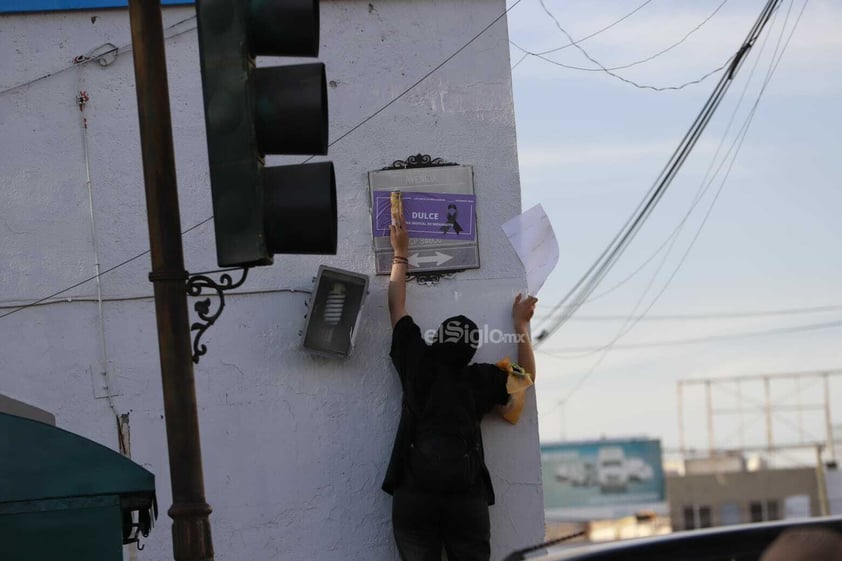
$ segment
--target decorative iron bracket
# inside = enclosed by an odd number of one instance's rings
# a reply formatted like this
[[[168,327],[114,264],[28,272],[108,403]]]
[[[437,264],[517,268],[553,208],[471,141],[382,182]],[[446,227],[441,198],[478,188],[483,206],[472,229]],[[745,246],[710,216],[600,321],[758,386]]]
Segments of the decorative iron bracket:
[[[415,155],[411,155],[404,160],[396,160],[389,166],[382,168],[384,170],[405,169],[431,167],[448,166],[454,166],[458,163],[448,162],[441,158],[433,158],[429,155],[419,153]]]
[[[211,314],[211,298],[206,298],[195,303],[194,308],[201,320],[191,324],[190,331],[196,331],[193,341],[193,350],[192,359],[197,365],[201,356],[207,353],[207,346],[198,342],[205,332],[220,316],[225,306],[224,291],[230,290],[240,287],[246,280],[249,268],[244,266],[243,268],[232,269],[228,271],[242,271],[242,276],[236,283],[228,272],[223,273],[217,282],[205,274],[198,274],[190,275],[187,282],[187,292],[189,296],[196,297],[202,295],[204,289],[213,289],[219,298],[218,310]]]
[[[409,273],[406,276],[406,281],[410,282],[414,280],[418,285],[431,286],[435,286],[443,279],[453,279],[456,272],[462,272],[460,271],[448,271],[446,272],[439,272]]]

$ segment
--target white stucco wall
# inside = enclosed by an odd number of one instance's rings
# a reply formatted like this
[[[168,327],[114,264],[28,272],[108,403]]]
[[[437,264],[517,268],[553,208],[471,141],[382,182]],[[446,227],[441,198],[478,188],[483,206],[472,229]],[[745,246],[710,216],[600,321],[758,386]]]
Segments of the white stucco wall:
[[[380,490],[400,411],[399,384],[388,359],[389,330],[385,277],[373,277],[353,356],[343,361],[314,358],[298,349],[298,332],[304,324],[306,294],[280,291],[287,288],[308,289],[320,263],[374,275],[366,172],[419,152],[474,166],[482,269],[461,273],[432,287],[409,285],[407,307],[424,329],[459,311],[492,328],[510,329],[510,299],[525,286],[523,271],[498,225],[521,211],[506,26],[504,18],[453,60],[330,150],[336,168],[339,205],[339,246],[337,256],[277,256],[275,266],[253,270],[240,295],[229,295],[223,316],[204,338],[210,350],[195,369],[206,487],[217,559],[396,559],[390,523],[390,498]],[[94,63],[70,68],[72,59],[108,42],[121,47],[131,42],[127,10],[0,15],[0,315],[94,275],[94,255],[82,138],[82,118],[87,118],[90,166],[100,263],[105,270],[147,250],[148,242],[131,53],[122,53],[106,68]],[[321,58],[328,68],[331,138],[336,138],[377,110],[454,52],[505,9],[503,0],[322,1]],[[116,428],[108,400],[95,398],[89,370],[103,360],[95,282],[87,282],[42,305],[0,318],[0,392],[55,413],[58,425],[116,449]],[[161,561],[171,558],[170,522],[164,511],[171,504],[154,315],[147,254],[102,276],[105,338],[116,411],[130,414],[132,458],[156,473],[162,517],[137,559]],[[499,501],[492,509],[492,560],[544,537],[537,419],[533,395],[517,427],[489,418],[483,424],[488,462]],[[183,229],[211,216],[196,32],[191,30],[167,40],[170,91]],[[186,263],[191,272],[216,268],[212,223],[207,223],[184,236]],[[170,26],[194,15],[193,7],[166,8],[163,23]],[[513,346],[480,349],[478,360],[492,361],[516,351]],[[91,97],[83,113],[75,102],[81,89]],[[51,72],[52,76],[6,91]],[[189,30],[195,19],[175,29]]]

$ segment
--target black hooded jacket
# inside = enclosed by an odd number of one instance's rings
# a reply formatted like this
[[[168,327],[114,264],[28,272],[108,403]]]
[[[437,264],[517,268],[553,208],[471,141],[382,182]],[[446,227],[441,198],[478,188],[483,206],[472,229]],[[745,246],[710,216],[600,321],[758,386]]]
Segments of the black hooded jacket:
[[[424,407],[432,408],[453,409],[453,423],[465,424],[464,413],[466,409],[456,402],[464,392],[469,392],[468,401],[473,401],[472,414],[476,415],[475,419],[467,421],[479,423],[480,419],[496,405],[505,405],[509,399],[506,389],[507,374],[492,364],[458,364],[448,359],[454,355],[455,348],[445,349],[445,345],[427,345],[417,325],[409,315],[400,319],[394,328],[390,356],[400,379],[403,391],[402,412],[389,464],[382,489],[390,494],[402,484],[406,470],[406,459],[411,441],[415,418],[408,409],[411,405],[416,412]],[[483,458],[481,477],[488,505],[494,504],[495,499],[491,479]],[[483,453],[481,431],[476,430],[476,437]]]

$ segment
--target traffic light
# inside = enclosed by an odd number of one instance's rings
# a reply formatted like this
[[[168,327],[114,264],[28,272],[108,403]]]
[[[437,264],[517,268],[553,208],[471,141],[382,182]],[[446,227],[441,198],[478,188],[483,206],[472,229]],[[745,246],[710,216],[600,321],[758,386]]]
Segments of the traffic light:
[[[336,254],[337,220],[334,168],[331,162],[265,167],[263,158],[268,154],[305,155],[327,154],[328,146],[328,119],[325,69],[322,63],[267,67],[255,67],[255,56],[316,57],[319,45],[319,0],[197,0],[198,30],[218,264],[224,267],[272,264],[272,255],[280,253]]]

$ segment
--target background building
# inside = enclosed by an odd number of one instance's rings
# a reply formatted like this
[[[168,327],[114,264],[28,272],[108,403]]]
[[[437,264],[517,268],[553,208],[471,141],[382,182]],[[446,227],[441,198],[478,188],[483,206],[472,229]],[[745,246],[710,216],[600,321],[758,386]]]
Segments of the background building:
[[[667,489],[670,505],[671,523],[673,530],[688,530],[716,526],[815,516],[821,515],[819,477],[815,468],[802,467],[785,469],[763,469],[755,471],[711,471],[667,478]]]
[[[813,451],[813,463],[797,458],[797,452],[781,451],[749,454],[738,449],[702,455],[662,454],[660,440],[632,438],[566,442],[541,445],[547,539],[555,539],[582,531],[585,535],[565,543],[573,544],[584,541],[607,541],[726,525],[842,514],[842,474],[834,462],[820,463],[820,451]],[[775,459],[796,464],[789,467],[774,467]]]
[[[239,293],[227,295],[225,312],[203,339],[210,349],[195,369],[206,486],[218,559],[366,559],[394,559],[389,497],[379,490],[400,412],[399,386],[388,359],[389,324],[385,298],[387,278],[375,277],[367,173],[419,152],[474,167],[481,269],[458,274],[433,286],[409,285],[407,306],[422,328],[431,328],[456,310],[491,328],[510,329],[510,301],[525,285],[524,274],[499,225],[521,211],[505,9],[503,0],[382,2],[322,1],[321,59],[327,64],[332,146],[329,157],[336,165],[339,212],[339,248],[336,257],[279,256],[274,266],[253,271]],[[0,14],[0,127],[3,131],[0,158],[0,324],[2,393],[55,414],[57,426],[118,449],[118,417],[127,454],[156,474],[162,510],[171,504],[149,259],[128,15],[126,9]],[[191,273],[216,269],[194,7],[184,6],[164,9],[172,113],[186,262]],[[534,397],[530,397],[526,414],[516,428],[494,419],[483,424],[488,460],[499,504],[492,508],[492,558],[543,538],[542,489]],[[341,361],[310,356],[298,346],[313,277],[322,263],[372,276],[353,355]],[[165,514],[137,559],[166,560],[172,553]],[[491,362],[515,352],[513,344],[481,349],[477,359]],[[497,21],[451,60],[447,60],[498,17]]]

